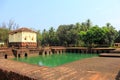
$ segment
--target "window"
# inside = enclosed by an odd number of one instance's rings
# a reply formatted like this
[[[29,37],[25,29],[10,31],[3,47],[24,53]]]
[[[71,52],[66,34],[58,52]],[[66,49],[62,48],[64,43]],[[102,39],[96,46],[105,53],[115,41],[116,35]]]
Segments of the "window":
[[[34,40],[34,37],[32,37],[32,40]]]
[[[25,37],[24,40],[27,40],[27,37]]]

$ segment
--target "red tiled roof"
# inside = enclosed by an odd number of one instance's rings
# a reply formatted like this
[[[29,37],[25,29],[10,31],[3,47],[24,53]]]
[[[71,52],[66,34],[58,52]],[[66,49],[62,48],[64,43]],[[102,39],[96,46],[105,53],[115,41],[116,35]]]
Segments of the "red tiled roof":
[[[13,34],[19,32],[31,32],[36,33],[36,32],[30,29],[26,28],[19,28],[21,29],[14,30],[9,33],[9,34]]]

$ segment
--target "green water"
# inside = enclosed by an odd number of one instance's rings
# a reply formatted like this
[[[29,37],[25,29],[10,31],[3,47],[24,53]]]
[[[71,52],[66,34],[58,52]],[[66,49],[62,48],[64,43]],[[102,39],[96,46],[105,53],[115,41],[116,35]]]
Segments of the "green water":
[[[63,54],[57,54],[42,56],[43,55],[38,56],[23,58],[15,58],[12,60],[20,61],[21,62],[25,62],[31,64],[36,64],[42,66],[46,66],[53,67],[61,65],[67,63],[77,60],[84,59],[85,58],[89,58],[94,57],[99,55],[95,54],[81,54],[69,53],[65,53]]]

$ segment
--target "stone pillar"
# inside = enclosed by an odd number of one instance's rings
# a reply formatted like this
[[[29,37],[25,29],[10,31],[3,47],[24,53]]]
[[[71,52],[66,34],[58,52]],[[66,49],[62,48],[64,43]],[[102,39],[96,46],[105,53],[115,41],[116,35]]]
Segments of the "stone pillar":
[[[42,55],[45,56],[45,51],[44,52],[43,50]]]
[[[97,49],[96,51],[94,48],[93,53],[97,53]]]
[[[19,59],[21,56],[20,54],[17,55]]]
[[[49,51],[47,51],[47,55],[49,55]]]
[[[65,53],[65,50],[62,50],[62,53]]]
[[[58,55],[59,53],[58,49],[57,51],[56,51]]]
[[[62,50],[60,50],[61,55],[62,54]]]
[[[52,51],[49,51],[49,55],[52,55]]]
[[[81,50],[81,53],[84,53],[84,50]]]

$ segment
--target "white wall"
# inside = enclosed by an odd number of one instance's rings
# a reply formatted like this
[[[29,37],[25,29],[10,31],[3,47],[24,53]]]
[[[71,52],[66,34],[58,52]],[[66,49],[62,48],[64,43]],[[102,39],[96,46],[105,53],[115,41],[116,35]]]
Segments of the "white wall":
[[[4,42],[0,42],[0,45],[4,45],[5,43]]]
[[[37,42],[36,37],[37,37],[36,33],[26,32],[20,32],[13,34],[9,34],[9,42]]]
[[[21,42],[22,40],[22,33],[19,32],[14,34],[9,34],[9,42]]]
[[[36,36],[37,38],[36,33],[26,32],[22,32],[22,42],[36,42],[37,41],[36,38]]]

